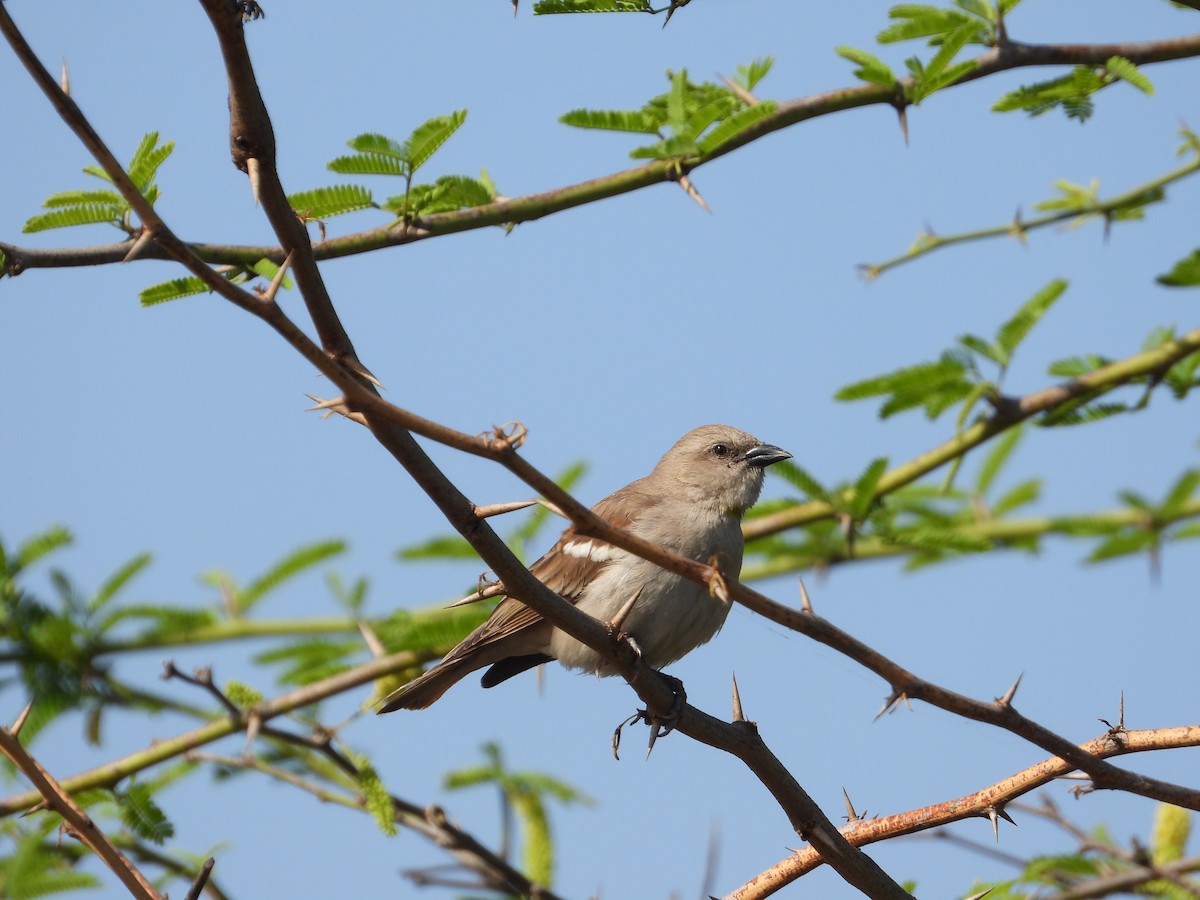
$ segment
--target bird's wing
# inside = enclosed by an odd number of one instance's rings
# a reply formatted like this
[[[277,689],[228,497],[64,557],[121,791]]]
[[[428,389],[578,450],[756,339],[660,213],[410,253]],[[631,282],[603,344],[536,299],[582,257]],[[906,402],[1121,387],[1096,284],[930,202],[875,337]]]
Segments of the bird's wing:
[[[578,535],[573,526],[567,528],[553,547],[530,567],[531,573],[552,590],[570,602],[575,603],[586,586],[622,552],[606,543]],[[543,617],[516,597],[508,595],[496,608],[492,615],[476,634],[473,647],[503,638],[543,621]],[[637,493],[636,483],[600,500],[591,510],[617,528],[628,528],[632,523],[631,508],[646,509],[654,500],[643,493],[633,505],[629,502],[630,494]]]

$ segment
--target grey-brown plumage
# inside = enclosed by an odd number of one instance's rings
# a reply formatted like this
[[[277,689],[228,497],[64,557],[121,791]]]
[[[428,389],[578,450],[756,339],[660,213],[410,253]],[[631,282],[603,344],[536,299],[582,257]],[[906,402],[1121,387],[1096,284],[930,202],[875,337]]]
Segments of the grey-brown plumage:
[[[740,518],[760,495],[766,467],[792,455],[728,425],[706,425],[688,432],[664,455],[650,474],[603,498],[592,510],[607,522],[700,562],[718,555],[726,572],[740,573],[743,550]],[[724,623],[729,607],[703,587],[609,544],[581,537],[570,527],[529,571],[555,592],[601,622],[611,620],[634,594],[639,596],[621,629],[632,637],[647,664],[660,669],[712,638]],[[567,667],[611,675],[603,658],[510,595],[499,604],[489,619],[470,634],[437,665],[387,697],[378,712],[428,707],[466,674],[487,667],[481,683],[488,688],[532,667],[555,658]]]

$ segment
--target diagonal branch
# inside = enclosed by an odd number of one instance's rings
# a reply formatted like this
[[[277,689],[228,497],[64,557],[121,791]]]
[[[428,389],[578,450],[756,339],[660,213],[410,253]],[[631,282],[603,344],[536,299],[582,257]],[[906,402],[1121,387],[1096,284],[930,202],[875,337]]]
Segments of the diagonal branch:
[[[990,810],[1001,809],[1017,797],[1069,774],[1074,767],[1060,758],[1051,758],[1012,775],[1002,781],[969,795],[900,814],[855,820],[843,828],[843,832],[852,843],[861,846],[938,827],[968,818],[986,816]],[[1082,745],[1080,749],[1097,757],[1109,757],[1132,753],[1198,746],[1200,742],[1200,725],[1184,727],[1111,733]],[[821,865],[820,857],[806,848],[777,863],[726,896],[723,900],[761,900]]]
[[[69,794],[22,746],[14,732],[0,725],[0,750],[29,780],[48,807],[60,815],[66,823],[71,834],[92,849],[117,876],[132,896],[141,900],[160,900],[160,895],[126,856],[113,844]]]

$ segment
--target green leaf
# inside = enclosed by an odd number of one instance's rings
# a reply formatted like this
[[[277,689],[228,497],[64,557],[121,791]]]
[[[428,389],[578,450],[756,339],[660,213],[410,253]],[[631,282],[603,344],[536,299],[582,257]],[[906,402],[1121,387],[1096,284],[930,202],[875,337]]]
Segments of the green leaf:
[[[998,346],[974,334],[965,334],[958,339],[960,344],[1002,367],[1007,366],[1008,358]]]
[[[1176,262],[1171,271],[1157,277],[1156,281],[1160,284],[1171,287],[1193,287],[1200,286],[1200,247],[1188,256]]]
[[[1159,511],[1162,517],[1169,518],[1178,515],[1186,502],[1196,493],[1197,487],[1200,487],[1200,469],[1191,469],[1184,472],[1171,488]]]
[[[1129,60],[1120,56],[1113,56],[1106,61],[1105,67],[1109,73],[1125,81],[1148,95],[1152,95],[1154,91],[1153,85],[1145,75]]]
[[[990,489],[1000,471],[1004,467],[1021,438],[1023,433],[1023,426],[1017,426],[1009,429],[999,437],[987,454],[981,464],[979,472],[976,478],[976,491],[981,495],[986,495]]]
[[[1048,368],[1048,373],[1055,376],[1071,378],[1076,378],[1110,364],[1111,360],[1105,357],[1096,355],[1066,358],[1053,362]]]
[[[687,90],[688,85],[686,69],[673,74],[671,78],[671,88],[667,95],[666,114],[666,123],[678,132],[685,127],[687,114],[686,106]]]
[[[955,383],[964,376],[966,369],[956,357],[944,355],[937,362],[921,363],[847,385],[835,393],[835,400],[850,401],[893,393],[923,391],[935,389],[943,385]]]
[[[60,526],[53,526],[45,531],[35,535],[22,542],[17,551],[15,565],[11,570],[11,574],[15,574],[28,567],[38,560],[58,549],[72,543],[73,537],[67,528]]]
[[[327,164],[327,168],[340,174],[408,176],[410,172],[408,164],[391,153],[371,151],[336,158]],[[378,135],[361,135],[350,142],[352,146],[361,139],[378,138],[395,146],[390,140]]]
[[[408,155],[406,149],[393,139],[378,133],[362,133],[351,139],[346,144],[360,153],[387,157],[399,161],[408,162]]]
[[[444,116],[434,117],[423,123],[414,130],[403,148],[405,157],[410,167],[410,172],[415,172],[442,146],[465,121],[468,111],[463,109]]]
[[[814,500],[829,501],[829,492],[812,475],[792,460],[786,460],[771,466],[771,473],[779,476]]]
[[[880,32],[875,39],[880,43],[892,43],[911,39],[927,37],[938,38],[958,28],[969,25],[973,29],[979,27],[971,17],[958,11],[919,4],[898,4],[890,9],[888,15],[890,19],[899,21]]]
[[[397,833],[395,821],[396,813],[395,805],[382,780],[369,760],[363,754],[355,754],[354,761],[357,768],[356,781],[365,801],[366,808],[383,834],[390,837]]]
[[[125,211],[122,207],[105,204],[84,204],[58,209],[53,212],[33,216],[28,219],[22,229],[24,233],[31,233],[58,228],[100,223],[120,224]]]
[[[1158,536],[1155,532],[1143,530],[1121,532],[1101,542],[1087,557],[1087,562],[1098,562],[1138,553],[1151,548],[1158,543]]]
[[[146,134],[134,154],[128,168],[128,174],[140,192],[146,195],[153,187],[153,181],[158,169],[173,152],[175,142],[169,141],[157,147],[159,135],[156,131]]]
[[[234,705],[243,710],[250,710],[262,703],[263,695],[257,690],[250,686],[235,680],[229,680],[223,688],[223,692]]]
[[[481,180],[476,180],[466,176],[454,175],[438,177],[435,186],[439,191],[438,210],[454,210],[485,205],[494,201],[496,194],[494,186]]]
[[[656,144],[637,148],[629,153],[632,158],[672,159],[696,155],[699,153],[699,148],[693,139],[685,135],[674,135]]]
[[[1032,116],[1038,116],[1052,110],[1061,108],[1067,116],[1083,122],[1090,117],[1094,109],[1090,96],[1112,83],[1112,77],[1089,66],[1077,66],[1069,74],[1053,79],[1024,86],[1001,97],[992,107],[993,111],[1001,112],[1024,110]]]
[[[896,77],[890,68],[882,61],[868,52],[849,46],[837,46],[834,51],[840,56],[860,66],[853,71],[853,75],[863,81],[889,87],[895,84]]]
[[[855,522],[860,522],[865,519],[874,501],[878,482],[887,469],[888,460],[885,456],[873,460],[855,482],[849,508],[851,516]]]
[[[168,301],[184,297],[208,292],[210,288],[197,276],[187,276],[156,284],[144,289],[139,294],[139,299],[142,306],[147,307]]]
[[[45,208],[51,208],[83,205],[102,204],[122,209],[127,207],[123,197],[116,191],[100,189],[96,190],[78,190],[55,193],[42,202]]]
[[[457,535],[435,537],[421,543],[399,549],[396,553],[398,558],[406,560],[415,560],[478,559],[477,553],[466,540]]]
[[[758,122],[774,113],[779,105],[773,101],[763,101],[755,105],[744,108],[725,119],[699,142],[699,151],[707,155],[718,149]]]
[[[324,219],[374,206],[371,190],[359,185],[333,185],[290,194],[287,198],[290,206],[298,214],[311,219]]]
[[[1041,481],[1037,479],[1030,479],[1020,483],[1003,495],[995,503],[991,504],[992,514],[996,517],[1000,517],[1016,509],[1035,501],[1040,497],[1041,487]]]
[[[560,116],[559,121],[564,124],[581,128],[652,134],[657,134],[662,122],[660,118],[644,110],[632,111],[602,111],[582,109],[577,109]]]
[[[1068,282],[1062,279],[1057,279],[1050,282],[1031,297],[1017,312],[1012,318],[1001,326],[996,335],[996,343],[1006,354],[1011,355],[1033,327],[1067,288]]]
[[[150,789],[144,784],[132,784],[127,789],[114,793],[120,812],[121,818],[125,825],[138,836],[160,846],[167,838],[174,836],[174,827],[154,801]]]
[[[100,609],[112,599],[115,595],[150,563],[152,558],[149,553],[144,553],[135,557],[121,567],[103,583],[89,602],[89,609],[94,611]]]
[[[752,92],[758,83],[765,78],[773,66],[774,58],[770,56],[764,56],[756,59],[746,65],[738,65],[734,79],[737,84],[748,92]]]
[[[280,269],[280,267],[269,259],[264,258],[259,260],[251,266],[251,271],[269,282],[273,282]],[[290,290],[293,288],[294,284],[290,276],[285,275],[280,283],[281,287]]]
[[[1129,411],[1129,407],[1122,403],[1091,403],[1084,397],[1076,401],[1067,403],[1046,413],[1037,420],[1037,424],[1042,427],[1087,424]]]
[[[247,611],[258,602],[268,593],[286,581],[299,575],[313,567],[344,552],[346,548],[345,542],[340,540],[328,540],[303,546],[285,556],[243,589],[237,592],[236,601],[237,609],[241,612]]]

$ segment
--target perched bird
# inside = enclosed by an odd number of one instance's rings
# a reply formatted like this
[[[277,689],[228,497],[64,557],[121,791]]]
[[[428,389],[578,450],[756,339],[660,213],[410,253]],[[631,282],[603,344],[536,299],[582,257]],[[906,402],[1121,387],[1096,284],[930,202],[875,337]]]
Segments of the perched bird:
[[[592,511],[611,524],[697,561],[718,557],[723,572],[737,576],[743,557],[742,516],[760,495],[766,467],[792,455],[728,425],[706,425],[688,432],[663,456],[651,473],[597,502]],[[712,638],[725,622],[729,606],[704,587],[609,544],[581,536],[568,527],[554,546],[531,567],[530,572],[556,593],[599,621],[610,621],[636,595],[637,599],[621,627],[650,666],[661,669]],[[481,683],[486,689],[553,658],[567,667],[607,675],[614,674],[601,655],[553,625],[511,594],[498,605],[491,616],[431,669],[388,696],[378,712],[426,708],[463,677],[488,666]]]

